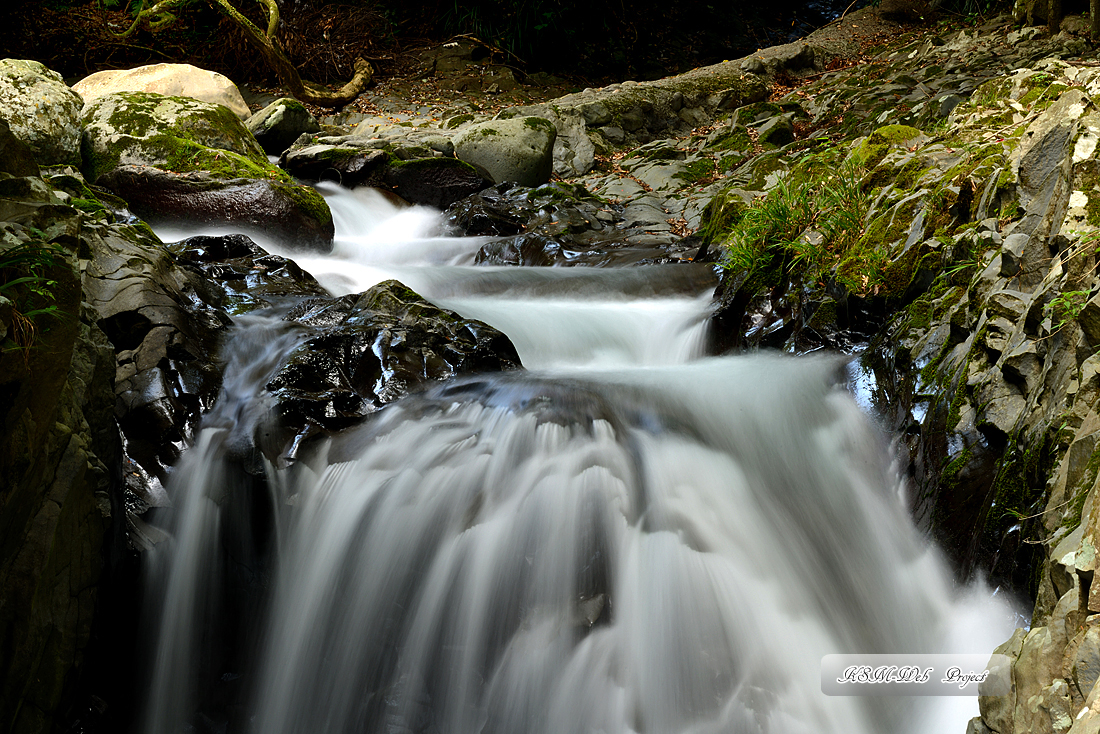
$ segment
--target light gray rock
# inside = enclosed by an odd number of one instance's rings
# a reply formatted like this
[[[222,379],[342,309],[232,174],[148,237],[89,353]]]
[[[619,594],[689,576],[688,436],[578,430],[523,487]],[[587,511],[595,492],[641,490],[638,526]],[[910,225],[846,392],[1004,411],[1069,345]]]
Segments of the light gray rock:
[[[529,116],[502,120],[495,120],[470,126],[457,135],[454,140],[456,156],[461,160],[482,168],[490,174],[497,183],[509,181],[532,187],[548,182],[552,172],[554,144],[557,134],[553,123],[543,118]]]
[[[303,133],[320,133],[321,127],[311,113],[297,100],[290,98],[281,98],[261,109],[246,120],[245,125],[269,155],[279,155],[293,144]]]
[[[81,96],[65,85],[60,75],[36,61],[4,59],[0,61],[0,117],[7,120],[13,134],[30,148],[39,165],[80,165],[80,113],[84,103]]]
[[[236,85],[224,75],[187,64],[175,64],[163,63],[138,67],[128,70],[108,70],[95,73],[77,82],[74,87],[88,105],[103,96],[117,92],[148,92],[172,96],[186,97],[227,107],[242,120],[249,118],[251,113]]]
[[[1078,321],[1089,343],[1094,346],[1100,346],[1100,293],[1087,300],[1078,317]]]
[[[760,60],[754,57],[748,57],[741,62],[740,66],[741,70],[754,74],[764,74],[766,70],[764,63]]]

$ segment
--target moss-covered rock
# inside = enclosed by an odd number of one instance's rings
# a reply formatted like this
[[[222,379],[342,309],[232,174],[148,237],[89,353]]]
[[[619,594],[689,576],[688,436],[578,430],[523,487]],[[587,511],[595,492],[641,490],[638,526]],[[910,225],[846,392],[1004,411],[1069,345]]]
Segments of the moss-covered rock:
[[[268,161],[265,153],[242,122],[226,107],[192,99],[141,92],[119,92],[98,98],[84,110],[84,174],[91,183],[102,182],[129,202],[134,213],[159,222],[200,221],[271,232],[291,245],[326,250],[332,246],[333,222],[327,205],[317,191],[296,183],[288,174]]]
[[[928,139],[920,130],[906,125],[893,124],[878,128],[859,144],[853,151],[852,156],[859,165],[869,168],[873,168],[878,165],[892,146],[904,146],[909,147],[923,142]]]
[[[246,120],[245,125],[265,151],[271,155],[280,155],[303,134],[318,133],[322,131],[318,122],[302,103],[292,98],[282,98],[261,109]]]
[[[183,97],[171,97],[145,92],[119,92],[98,98],[84,109],[81,120],[83,128],[84,175],[92,183],[121,165],[141,165],[154,166],[177,173],[206,170],[221,178],[264,177],[276,180],[288,180],[285,173],[269,163],[263,150],[240,120],[228,108]]]
[[[150,166],[121,166],[102,178],[102,182],[127,201],[132,211],[156,226],[180,222],[230,226],[278,240],[289,248],[323,251],[331,250],[334,234],[334,223],[328,206],[321,194],[309,187],[280,180],[239,178],[224,179],[203,171],[175,174]]]

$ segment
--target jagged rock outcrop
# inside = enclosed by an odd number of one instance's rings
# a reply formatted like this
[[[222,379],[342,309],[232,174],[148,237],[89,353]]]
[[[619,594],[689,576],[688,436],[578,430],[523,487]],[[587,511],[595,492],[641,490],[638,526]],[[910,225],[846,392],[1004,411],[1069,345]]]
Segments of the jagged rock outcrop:
[[[765,345],[796,351],[870,341],[860,366],[872,376],[869,399],[903,440],[917,521],[937,536],[963,577],[979,572],[1001,586],[1036,597],[1031,629],[1019,631],[998,650],[1014,659],[1012,695],[981,700],[982,717],[970,725],[975,732],[1086,732],[1100,725],[1096,669],[1100,595],[1093,590],[1099,421],[1095,350],[1100,343],[1096,301],[1100,205],[1095,153],[1100,126],[1098,70],[1071,58],[1081,50],[1075,39],[989,28],[904,47],[861,74],[826,78],[775,104],[798,102],[806,114],[802,124],[847,140],[840,150],[807,155],[797,139],[772,151],[754,147],[703,217],[705,231],[727,247],[717,326],[742,347]],[[885,87],[872,80],[880,75],[892,81]],[[841,109],[862,111],[845,119]]]
[[[518,369],[521,365],[516,349],[506,335],[488,325],[436,307],[397,281],[389,280],[360,293],[336,298],[312,298],[303,301],[289,312],[286,318],[309,329],[311,333],[298,349],[291,353],[267,387],[275,399],[282,429],[282,441],[271,435],[264,447],[271,458],[293,456],[306,439],[352,425],[385,404],[430,385],[463,374]]]

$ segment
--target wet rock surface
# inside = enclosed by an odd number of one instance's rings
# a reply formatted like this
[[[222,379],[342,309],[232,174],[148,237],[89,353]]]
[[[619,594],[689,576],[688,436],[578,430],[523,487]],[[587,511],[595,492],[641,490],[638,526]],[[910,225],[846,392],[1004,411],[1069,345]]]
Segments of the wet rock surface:
[[[652,229],[666,224],[667,213],[656,204],[648,210],[649,218],[637,216],[644,205],[640,202],[629,208],[609,203],[594,196],[581,186],[555,182],[534,189],[505,183],[489,188],[455,203],[445,211],[448,221],[459,233],[470,236],[499,236],[483,246],[476,256],[476,263],[491,265],[570,265],[615,266],[690,261],[699,249],[701,242],[693,238],[682,239],[654,234]]]
[[[326,205],[323,210],[314,206],[321,195],[297,184],[259,178],[224,179],[202,171],[176,174],[150,166],[125,165],[117,168],[100,178],[100,182],[126,201],[133,212],[153,225],[202,223],[239,229],[248,232],[263,232],[293,249],[327,252],[332,248],[334,225]]]
[[[308,334],[298,349],[291,353],[267,387],[275,399],[283,436],[280,442],[269,440],[263,447],[268,455],[283,461],[296,455],[302,443],[313,436],[329,434],[353,424],[400,397],[461,374],[518,369],[521,365],[514,346],[504,334],[485,324],[436,307],[397,281],[389,280],[360,293],[336,298],[311,298],[302,301],[288,312],[286,319],[306,327]]]

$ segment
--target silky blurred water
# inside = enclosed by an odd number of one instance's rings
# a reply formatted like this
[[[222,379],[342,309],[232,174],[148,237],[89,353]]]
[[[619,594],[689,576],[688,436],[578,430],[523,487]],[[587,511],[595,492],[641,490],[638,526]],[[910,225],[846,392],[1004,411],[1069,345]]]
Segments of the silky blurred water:
[[[981,588],[955,588],[947,568],[906,516],[884,437],[846,391],[845,359],[777,356],[703,358],[707,309],[713,274],[683,266],[621,269],[472,267],[480,242],[446,237],[438,213],[398,207],[375,193],[326,189],[337,223],[337,246],[332,256],[295,258],[334,293],[349,293],[394,276],[438,304],[499,327],[515,341],[527,371],[463,378],[400,401],[326,445],[315,457],[283,469],[268,468],[277,558],[249,671],[241,729],[269,734],[317,732],[617,732],[962,733],[977,709],[974,699],[827,697],[819,689],[820,658],[831,653],[989,652],[1012,631],[1013,614]],[[161,628],[146,732],[187,731],[203,695],[201,651],[217,624],[207,614],[219,592],[226,487],[217,467],[265,415],[264,390],[276,354],[301,338],[276,316],[239,321],[223,396],[173,486],[174,540],[152,552]]]

